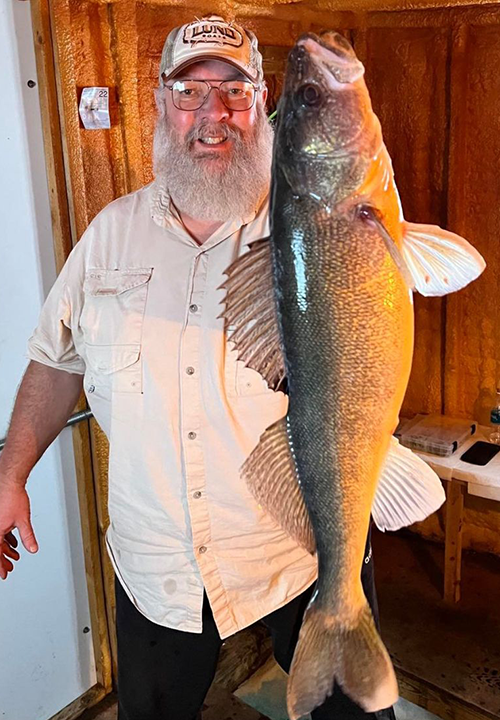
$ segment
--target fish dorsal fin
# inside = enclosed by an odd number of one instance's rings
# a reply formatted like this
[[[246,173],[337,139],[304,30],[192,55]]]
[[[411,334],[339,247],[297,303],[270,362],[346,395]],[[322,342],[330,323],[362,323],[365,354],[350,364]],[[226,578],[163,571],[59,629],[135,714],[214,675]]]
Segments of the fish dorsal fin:
[[[477,250],[465,239],[451,232],[434,225],[415,224],[403,221],[403,241],[401,251],[406,265],[409,269],[415,284],[415,289],[425,296],[440,296],[459,290],[477,278],[483,271],[485,267],[485,261]]]
[[[423,520],[438,509],[445,500],[445,494],[440,479],[427,463],[407,448],[400,445],[397,439],[393,436],[377,488],[372,508],[372,517],[378,528],[383,531],[388,530],[395,531],[419,521]]]
[[[242,475],[255,499],[297,542],[311,553],[315,552],[315,540],[308,513],[300,487],[294,458],[290,448],[286,416],[268,428],[262,435],[258,444],[242,467]],[[373,520],[380,530],[396,530],[422,520],[436,511],[444,502],[445,496],[441,481],[429,465],[410,450],[400,445],[396,438],[391,438],[391,444],[381,473],[372,507]]]
[[[234,343],[238,357],[247,366],[259,372],[273,390],[281,389],[285,376],[285,368],[279,333],[278,320],[273,288],[271,243],[268,238],[251,243],[249,251],[237,259],[226,271],[227,279],[222,286],[226,291],[224,317],[229,340]]]
[[[294,459],[290,449],[287,430],[287,418],[284,417],[272,425],[263,433],[257,446],[242,467],[242,474],[252,494],[258,503],[267,510],[277,523],[303,547],[312,554],[315,552],[315,540],[307,509],[300,488]]]

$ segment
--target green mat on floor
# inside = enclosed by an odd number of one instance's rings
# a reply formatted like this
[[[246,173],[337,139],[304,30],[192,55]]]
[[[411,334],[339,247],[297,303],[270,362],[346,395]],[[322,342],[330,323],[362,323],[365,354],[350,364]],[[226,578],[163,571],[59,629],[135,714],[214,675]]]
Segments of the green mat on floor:
[[[286,686],[287,676],[276,663],[272,657],[266,664],[255,673],[252,677],[236,690],[234,694],[246,703],[268,717],[272,720],[288,720],[286,708]],[[440,720],[437,717],[401,698],[396,707],[397,720]]]

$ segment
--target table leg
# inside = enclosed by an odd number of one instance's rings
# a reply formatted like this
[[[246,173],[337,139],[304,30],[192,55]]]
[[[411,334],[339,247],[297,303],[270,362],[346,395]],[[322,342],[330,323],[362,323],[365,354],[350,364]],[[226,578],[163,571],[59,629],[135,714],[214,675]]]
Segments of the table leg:
[[[445,539],[445,560],[444,583],[444,601],[454,604],[460,600],[461,565],[462,547],[462,533],[464,509],[464,501],[467,485],[464,481],[450,480],[447,484]]]

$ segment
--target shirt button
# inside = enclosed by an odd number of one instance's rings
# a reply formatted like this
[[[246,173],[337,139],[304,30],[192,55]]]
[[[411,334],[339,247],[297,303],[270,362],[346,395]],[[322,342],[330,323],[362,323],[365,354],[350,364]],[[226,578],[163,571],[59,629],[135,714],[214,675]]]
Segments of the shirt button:
[[[195,371],[195,369],[193,367],[189,366],[186,369],[186,373],[189,375],[193,375]]]
[[[207,547],[205,546],[201,546],[199,549],[199,553],[203,554],[204,553],[207,551]]]
[[[192,440],[196,439],[197,435],[196,432],[189,432],[188,434],[188,438]]]
[[[190,312],[195,313],[198,311],[198,305],[196,304],[191,304],[189,307]]]
[[[95,391],[95,387],[94,385],[90,385],[88,388],[88,392],[91,393],[93,393]]]
[[[197,491],[193,493],[193,498],[197,499],[201,498],[202,494],[201,491]]]

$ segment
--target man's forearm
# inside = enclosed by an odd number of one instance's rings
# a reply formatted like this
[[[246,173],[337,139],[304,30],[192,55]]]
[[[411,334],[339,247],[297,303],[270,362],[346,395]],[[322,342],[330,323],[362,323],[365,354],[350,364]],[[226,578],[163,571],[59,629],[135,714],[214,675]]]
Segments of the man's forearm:
[[[65,425],[78,400],[82,388],[83,376],[59,370],[31,361],[27,369],[18,392],[5,447],[0,454],[0,482],[13,482],[24,484],[35,464]]]

